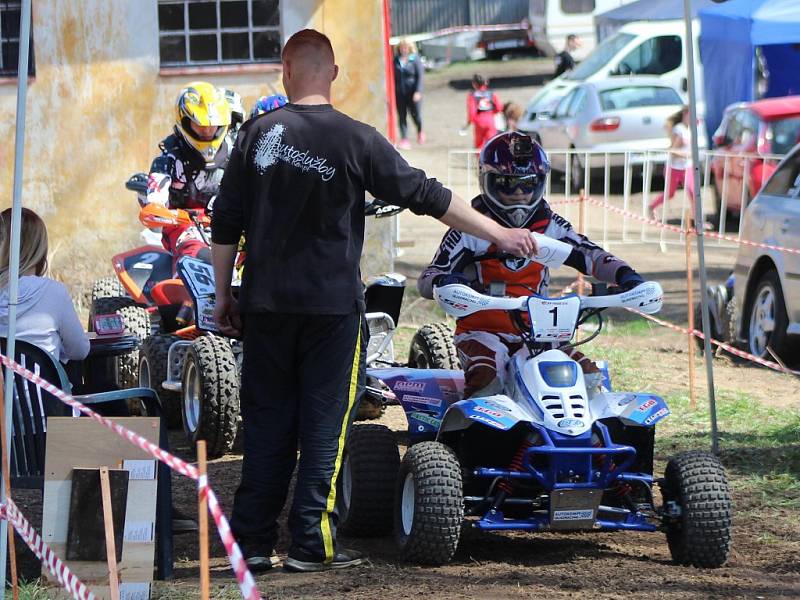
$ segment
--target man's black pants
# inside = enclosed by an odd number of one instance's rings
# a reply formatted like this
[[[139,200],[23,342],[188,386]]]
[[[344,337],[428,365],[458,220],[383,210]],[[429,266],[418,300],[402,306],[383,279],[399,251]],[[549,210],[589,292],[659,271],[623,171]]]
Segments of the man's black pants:
[[[345,437],[357,409],[357,401],[364,387],[364,368],[368,332],[362,313],[346,315],[248,314],[245,321],[241,397],[244,450],[241,482],[235,496],[232,520],[233,532],[240,542],[263,544],[267,549],[274,548],[278,538],[277,520],[285,503],[291,477],[297,461],[298,442],[300,453],[295,492],[288,522],[292,537],[292,548],[301,548],[320,560],[332,560],[335,553],[335,539],[338,516],[336,512],[336,482],[340,469]]]

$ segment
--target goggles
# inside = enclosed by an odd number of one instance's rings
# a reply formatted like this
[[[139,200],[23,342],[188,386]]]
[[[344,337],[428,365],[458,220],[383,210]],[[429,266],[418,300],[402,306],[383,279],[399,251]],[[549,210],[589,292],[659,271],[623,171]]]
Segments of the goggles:
[[[496,174],[494,177],[494,189],[499,192],[510,195],[518,188],[525,194],[532,193],[535,189],[539,182],[539,178],[536,174],[524,175],[514,175]]]

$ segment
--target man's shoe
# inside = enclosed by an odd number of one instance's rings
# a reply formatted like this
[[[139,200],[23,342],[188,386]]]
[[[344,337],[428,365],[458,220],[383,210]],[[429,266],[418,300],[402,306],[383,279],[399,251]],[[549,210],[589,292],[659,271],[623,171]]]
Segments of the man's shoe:
[[[336,552],[333,561],[327,563],[316,559],[303,550],[290,550],[289,556],[284,561],[284,569],[288,571],[297,572],[315,572],[353,567],[362,564],[364,560],[361,553],[353,550],[342,549]]]
[[[425,132],[419,132],[418,135],[418,144],[423,146],[426,142],[426,136]]]
[[[173,507],[172,510],[172,531],[175,535],[180,534],[196,532],[198,531],[198,525],[197,521]]]
[[[274,550],[269,549],[262,544],[249,543],[245,542],[240,545],[248,568],[253,572],[261,572],[269,570],[278,565],[280,561]]]
[[[411,144],[409,140],[405,138],[404,138],[399,141],[398,146],[399,149],[409,149],[411,148]]]

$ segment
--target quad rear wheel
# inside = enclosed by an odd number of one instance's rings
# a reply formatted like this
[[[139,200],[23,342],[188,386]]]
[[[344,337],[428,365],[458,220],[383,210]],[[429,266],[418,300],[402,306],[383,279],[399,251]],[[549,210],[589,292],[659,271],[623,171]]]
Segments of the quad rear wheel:
[[[400,464],[399,452],[394,436],[388,426],[371,425],[354,425],[349,433],[344,450],[338,484],[339,488],[337,507],[339,515],[339,530],[343,535],[364,537],[383,536],[391,532],[393,524],[392,506],[397,475]]]
[[[143,341],[149,336],[151,331],[149,314],[145,308],[136,304],[131,298],[120,296],[115,297],[97,297],[92,299],[88,327],[88,331],[94,331],[94,319],[95,315],[112,314],[119,314],[122,318],[127,332],[137,336]],[[138,382],[138,376],[139,348],[128,353],[114,358],[117,383],[121,388],[128,388],[135,387]]]
[[[460,364],[453,341],[453,333],[447,324],[441,323],[425,324],[417,330],[411,342],[408,361],[410,367],[422,369],[460,369]]]
[[[666,468],[662,492],[665,508],[665,520],[667,539],[672,558],[679,564],[705,568],[721,567],[727,561],[731,543],[732,502],[724,468],[718,459],[708,452],[694,451],[677,455],[670,460]]]
[[[169,429],[176,429],[181,427],[180,400],[178,393],[162,388],[162,383],[168,379],[169,370],[168,353],[170,346],[176,341],[181,340],[178,336],[170,334],[156,334],[144,340],[139,352],[138,386],[147,387],[155,390],[159,398],[163,414]],[[173,361],[180,361],[180,354],[173,355]]]
[[[446,563],[453,557],[457,548],[464,516],[462,477],[458,459],[450,448],[440,442],[422,442],[412,446],[406,453],[400,467],[395,496],[395,538],[402,559],[423,564],[438,565]]]
[[[192,445],[200,439],[206,440],[208,456],[214,458],[221,456],[230,451],[233,446],[238,428],[240,415],[239,392],[239,375],[235,357],[228,339],[213,335],[204,335],[194,340],[188,350],[184,362],[181,397],[181,408],[184,430]]]

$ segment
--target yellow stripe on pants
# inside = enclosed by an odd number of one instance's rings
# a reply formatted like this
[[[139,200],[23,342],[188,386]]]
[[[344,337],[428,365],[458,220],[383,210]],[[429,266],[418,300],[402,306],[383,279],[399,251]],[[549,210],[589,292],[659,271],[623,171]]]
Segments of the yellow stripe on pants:
[[[348,396],[348,405],[341,426],[340,435],[338,441],[338,448],[327,501],[326,508],[321,517],[321,530],[325,552],[325,562],[332,562],[334,557],[334,547],[330,524],[330,513],[334,510],[336,499],[336,484],[341,464],[347,427],[356,396],[360,359],[361,332],[362,324],[359,319],[358,326],[358,331],[353,363],[351,371],[350,386]]]

